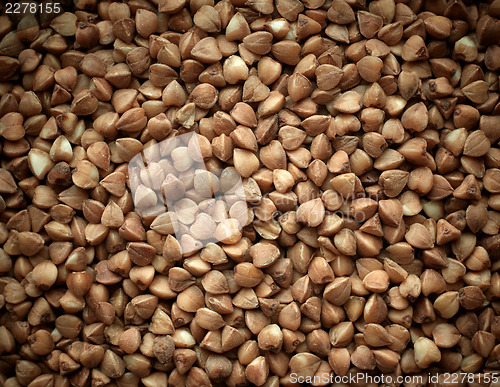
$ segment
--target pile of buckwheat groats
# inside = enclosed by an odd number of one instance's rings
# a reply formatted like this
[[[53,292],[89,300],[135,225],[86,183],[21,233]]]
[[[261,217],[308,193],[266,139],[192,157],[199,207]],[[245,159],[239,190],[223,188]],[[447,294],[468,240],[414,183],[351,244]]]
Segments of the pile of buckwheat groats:
[[[13,4],[3,6],[0,29],[0,384],[6,387],[120,386],[267,386],[326,386],[348,375],[386,375],[395,387],[397,376],[421,376],[403,386],[431,385],[430,374],[464,373],[470,386],[486,386],[500,369],[500,115],[499,92],[500,44],[500,1],[392,0],[134,0],[124,1],[70,0],[59,3],[43,2],[36,14],[14,12]]]

